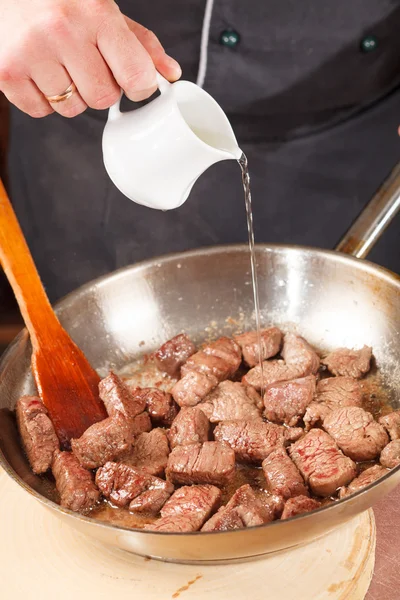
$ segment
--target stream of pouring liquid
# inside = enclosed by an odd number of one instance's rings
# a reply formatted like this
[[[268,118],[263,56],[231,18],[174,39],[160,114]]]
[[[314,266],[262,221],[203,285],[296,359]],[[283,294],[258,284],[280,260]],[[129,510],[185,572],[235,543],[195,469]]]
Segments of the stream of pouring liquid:
[[[246,156],[243,152],[242,155],[238,161],[241,169],[244,192],[249,242],[252,281],[254,300],[255,314],[258,344],[258,355],[261,374],[261,396],[263,397],[265,389],[264,381],[262,354],[261,322],[260,315],[260,308],[256,258],[254,244],[254,231],[253,224],[252,205],[250,185],[250,179],[248,167],[248,161]]]

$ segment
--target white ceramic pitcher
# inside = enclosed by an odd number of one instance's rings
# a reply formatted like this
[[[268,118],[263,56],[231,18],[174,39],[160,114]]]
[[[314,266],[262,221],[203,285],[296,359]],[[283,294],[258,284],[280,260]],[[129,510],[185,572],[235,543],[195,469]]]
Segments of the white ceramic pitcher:
[[[103,135],[103,158],[107,172],[118,189],[131,200],[151,208],[166,210],[177,208],[186,201],[197,178],[214,163],[229,159],[239,159],[242,153],[239,147],[228,119],[218,104],[209,94],[193,83],[181,80],[172,84],[159,75],[158,80],[160,95],[148,104],[131,112],[122,113],[119,108],[120,100],[110,108],[108,119]]]

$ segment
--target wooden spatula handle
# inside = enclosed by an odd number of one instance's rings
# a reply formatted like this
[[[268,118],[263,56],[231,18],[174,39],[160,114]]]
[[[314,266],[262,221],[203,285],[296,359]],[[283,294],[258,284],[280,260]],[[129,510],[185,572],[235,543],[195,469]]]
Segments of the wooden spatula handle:
[[[30,334],[34,349],[42,332],[47,335],[51,332],[52,328],[60,326],[52,309],[42,284],[23,234],[3,184],[0,179],[0,262],[13,290],[24,320]]]

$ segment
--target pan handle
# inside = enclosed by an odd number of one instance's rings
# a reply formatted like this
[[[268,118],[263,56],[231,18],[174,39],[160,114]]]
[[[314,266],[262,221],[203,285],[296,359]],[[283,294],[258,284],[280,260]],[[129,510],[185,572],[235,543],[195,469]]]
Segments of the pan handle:
[[[360,258],[365,258],[388,226],[397,213],[400,209],[400,161],[380,188],[354,222],[335,248],[338,251]]]

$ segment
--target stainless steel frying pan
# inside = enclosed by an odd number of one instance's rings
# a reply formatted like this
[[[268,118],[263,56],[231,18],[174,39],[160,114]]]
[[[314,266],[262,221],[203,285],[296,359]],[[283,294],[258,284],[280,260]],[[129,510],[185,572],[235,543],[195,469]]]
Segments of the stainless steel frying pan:
[[[86,285],[68,296],[58,304],[57,312],[62,323],[102,375],[111,367],[119,368],[183,330],[187,331],[195,341],[253,327],[253,302],[248,250],[246,246],[227,246],[200,250],[158,258],[116,272]],[[299,332],[317,347],[324,350],[342,346],[359,347],[365,344],[371,345],[393,407],[400,408],[400,278],[385,269],[340,253],[300,247],[258,246],[257,251],[263,324],[273,323]],[[11,411],[20,394],[35,392],[30,370],[30,343],[25,330],[11,344],[0,365],[0,464],[14,480],[45,507],[74,528],[107,544],[146,556],[182,562],[221,561],[249,558],[299,545],[321,536],[371,506],[400,482],[400,467],[356,495],[309,514],[263,526],[230,532],[179,534],[167,534],[127,529],[102,523],[59,507],[54,501],[54,489],[49,483],[32,474],[20,446]],[[339,249],[363,258],[400,207],[400,169],[397,168],[339,245]]]

